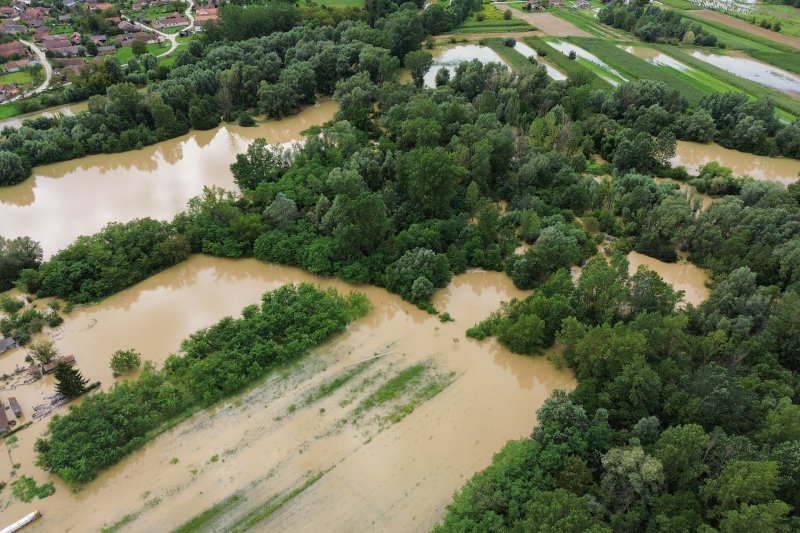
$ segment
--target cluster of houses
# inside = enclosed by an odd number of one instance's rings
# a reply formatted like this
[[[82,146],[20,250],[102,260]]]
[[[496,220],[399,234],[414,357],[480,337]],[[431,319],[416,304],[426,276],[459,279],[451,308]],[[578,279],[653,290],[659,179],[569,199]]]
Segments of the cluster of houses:
[[[186,26],[189,24],[189,19],[181,14],[175,12],[165,17],[160,17],[152,21],[152,28],[159,30],[163,30],[168,28]]]
[[[564,0],[528,0],[528,9],[535,11],[542,11],[547,7],[564,7],[565,5]],[[592,7],[588,0],[577,0],[573,6],[573,9],[588,9]]]
[[[218,5],[217,0],[214,0],[214,2],[204,6],[197,6],[193,8],[193,11],[195,19],[194,27],[195,31],[202,31],[202,26],[206,21],[213,20],[218,20]]]
[[[28,48],[18,41],[11,41],[11,42],[0,44],[0,57],[4,61],[0,66],[0,74],[7,74],[17,72],[29,66],[33,66],[39,64],[37,59]],[[8,101],[14,99],[23,94],[24,89],[16,83],[0,83],[0,102]],[[10,340],[9,339],[0,339],[0,353],[4,352],[3,345]],[[10,342],[14,342],[12,338]]]

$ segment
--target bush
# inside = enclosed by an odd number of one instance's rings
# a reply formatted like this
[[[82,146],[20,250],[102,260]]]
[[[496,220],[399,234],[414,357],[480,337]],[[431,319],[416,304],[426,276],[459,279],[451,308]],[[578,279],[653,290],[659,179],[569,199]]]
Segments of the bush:
[[[141,355],[136,351],[132,349],[127,350],[118,350],[111,355],[110,368],[111,368],[115,377],[121,375],[133,372],[139,368],[141,364]]]

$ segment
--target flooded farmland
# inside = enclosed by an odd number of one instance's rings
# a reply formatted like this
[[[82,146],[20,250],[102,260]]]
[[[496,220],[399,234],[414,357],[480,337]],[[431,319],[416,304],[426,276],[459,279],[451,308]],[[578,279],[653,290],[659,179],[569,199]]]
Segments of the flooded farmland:
[[[527,58],[535,58],[539,64],[545,67],[548,75],[551,78],[558,81],[562,81],[567,79],[566,75],[545,61],[539,59],[538,55],[535,50],[526,44],[517,41],[514,47],[515,50],[523,55]]]
[[[143,217],[170,219],[185,208],[187,201],[210,185],[234,190],[235,186],[229,167],[252,140],[265,137],[269,143],[288,143],[302,139],[300,132],[314,125],[322,124],[332,118],[337,108],[333,101],[326,101],[279,121],[268,120],[251,129],[228,124],[206,131],[193,131],[186,135],[137,150],[115,154],[102,154],[34,168],[32,177],[15,186],[0,188],[0,218],[3,222],[3,237],[10,238],[26,235],[41,243],[47,258],[82,235],[95,233],[109,222],[124,222]]]
[[[314,277],[297,269],[258,262],[196,256],[94,306],[79,309],[68,315],[56,344],[61,353],[74,353],[86,378],[110,385],[109,354],[119,348],[137,348],[145,359],[161,363],[189,333],[258,300],[263,292],[287,283],[306,281],[341,291],[360,290],[369,297],[375,308],[342,334],[291,367],[278,372],[261,385],[199,413],[144,446],[76,494],[33,465],[32,444],[45,428],[41,421],[21,432],[8,460],[22,463],[18,473],[34,477],[38,483],[53,479],[58,492],[35,503],[45,516],[29,530],[89,531],[107,527],[131,513],[126,531],[167,531],[235,493],[238,500],[213,527],[225,531],[250,510],[306,484],[311,485],[259,525],[259,529],[295,531],[381,529],[399,531],[427,529],[441,517],[453,493],[475,472],[487,466],[493,454],[509,439],[527,436],[535,423],[535,411],[553,389],[574,387],[570,372],[556,370],[544,357],[515,356],[491,341],[479,342],[464,337],[464,330],[497,309],[501,301],[524,296],[503,273],[471,272],[455,277],[450,286],[436,293],[433,304],[456,320],[447,324],[379,288],[354,286],[335,280]],[[443,389],[398,421],[382,410],[359,412],[362,399],[406,367],[423,364],[429,380],[439,380]],[[356,365],[361,374],[333,393],[310,402],[311,392]],[[16,501],[0,503],[9,521],[30,511],[30,506]],[[18,350],[0,359],[4,372],[21,362],[24,355]],[[22,386],[14,392],[26,410],[35,398]],[[5,475],[11,468],[4,457],[0,470]]]
[[[697,58],[740,77],[800,98],[800,77],[774,66],[745,57],[706,53],[695,50],[692,55]]]
[[[800,172],[800,160],[774,157],[759,156],[725,148],[714,143],[704,144],[686,141],[677,141],[676,154],[670,163],[674,166],[684,166],[691,173],[696,173],[701,166],[712,161],[717,161],[720,165],[730,168],[736,176],[749,175],[758,180],[775,181],[788,185],[797,180]]]
[[[569,55],[572,51],[578,57],[596,65],[606,72],[597,74],[614,87],[627,80],[623,75],[611,67],[593,54],[578,46],[564,41],[549,41],[548,44],[565,55]]]
[[[436,86],[435,79],[438,72],[443,69],[448,69],[452,77],[457,66],[464,61],[470,61],[476,59],[483,63],[488,63],[493,62],[508,66],[505,62],[495,51],[488,47],[474,44],[459,44],[455,45],[447,45],[435,48],[429,51],[433,56],[433,64],[424,77],[424,86],[432,88]]]
[[[53,117],[60,115],[71,116],[88,109],[88,101],[85,101],[77,103],[53,107],[44,110],[21,115],[0,121],[0,130],[6,127],[18,128],[22,126],[23,121],[40,117]]]
[[[666,54],[655,49],[642,46],[618,45],[623,50],[655,65],[667,67],[683,72],[692,70],[690,67]]]

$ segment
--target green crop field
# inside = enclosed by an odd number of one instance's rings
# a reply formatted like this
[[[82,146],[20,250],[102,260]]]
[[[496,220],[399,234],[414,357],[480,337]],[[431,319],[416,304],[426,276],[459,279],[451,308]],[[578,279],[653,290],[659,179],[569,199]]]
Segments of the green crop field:
[[[591,86],[598,89],[608,89],[611,84],[604,79],[597,75],[596,70],[578,61],[572,60],[548,44],[540,38],[536,37],[525,37],[525,42],[535,50],[539,56],[553,64],[561,70],[570,78],[581,78],[588,79]]]
[[[662,4],[664,4],[668,6],[677,8],[681,9],[690,10],[703,9],[699,6],[691,3],[684,0],[660,0]]]
[[[684,17],[700,24],[710,33],[714,35],[729,48],[734,48],[744,50],[759,50],[767,52],[780,51],[778,52],[797,53],[791,46],[737,29],[716,21],[706,19],[693,14],[690,11],[681,13]]]
[[[503,16],[505,9],[500,9],[496,6],[492,4],[485,4],[482,10],[472,14],[469,18],[453,30],[451,33],[455,34],[466,33],[485,33],[509,31],[526,31],[536,29],[526,21],[514,18],[506,21]],[[482,17],[484,20],[477,20]]]
[[[706,93],[711,92],[714,88],[703,87],[698,83],[693,82],[691,78],[671,68],[658,66],[648,62],[620,48],[613,43],[602,40],[576,37],[568,39],[597,56],[604,61],[630,79],[648,79],[662,82],[666,84],[668,88],[677,90],[693,104],[697,104]]]
[[[496,52],[510,65],[513,70],[519,74],[530,72],[534,67],[527,57],[520,53],[516,50],[503,44],[503,40],[499,38],[489,38],[484,41],[486,45],[491,48]]]
[[[577,9],[553,8],[546,11],[560,18],[597,37],[610,39],[629,38],[620,30],[611,28],[600,23],[596,18],[593,11],[582,9]]]
[[[125,47],[117,49],[114,55],[122,64],[127,63],[127,61],[133,57],[133,52],[131,47]],[[147,52],[155,56],[156,56],[166,51],[169,48],[166,46],[162,46],[156,43],[149,43],[147,46]]]

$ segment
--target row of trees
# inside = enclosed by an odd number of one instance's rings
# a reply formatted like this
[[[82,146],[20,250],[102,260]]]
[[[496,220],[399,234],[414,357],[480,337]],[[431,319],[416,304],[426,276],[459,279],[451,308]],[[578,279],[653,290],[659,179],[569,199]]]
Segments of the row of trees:
[[[621,2],[612,2],[601,9],[597,15],[599,21],[603,23],[632,33],[637,37],[647,42],[681,42],[688,45],[707,46],[715,46],[717,42],[717,37],[709,33],[698,23],[691,22],[681,16],[679,12],[661,9],[650,4],[648,0],[627,3]]]
[[[209,405],[241,389],[264,374],[275,365],[289,362],[343,330],[349,321],[367,312],[370,304],[362,294],[352,294],[345,299],[333,290],[324,291],[307,284],[284,286],[263,296],[261,304],[245,307],[240,318],[225,318],[210,328],[198,331],[181,344],[181,354],[170,356],[160,371],[147,362],[139,379],[118,383],[107,392],[91,395],[63,416],[55,415],[49,424],[49,435],[36,441],[37,464],[72,485],[88,482],[100,471],[144,444],[159,425],[196,406]],[[62,370],[66,387],[80,388],[86,383]]]

